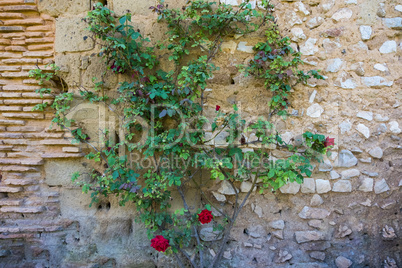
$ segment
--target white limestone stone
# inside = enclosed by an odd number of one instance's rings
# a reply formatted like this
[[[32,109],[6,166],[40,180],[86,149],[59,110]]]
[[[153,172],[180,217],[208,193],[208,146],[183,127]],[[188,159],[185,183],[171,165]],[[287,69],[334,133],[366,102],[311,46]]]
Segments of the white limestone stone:
[[[384,42],[380,49],[379,48],[380,53],[385,54],[396,52],[397,46],[396,42],[393,40],[389,40],[385,42]]]
[[[318,27],[322,24],[323,24],[325,20],[321,17],[315,17],[311,19],[306,23],[307,28],[313,29]]]
[[[316,103],[314,104],[307,109],[307,116],[314,118],[317,118],[321,116],[321,115],[324,111],[324,109],[318,104]]]
[[[339,71],[344,65],[344,61],[343,60],[339,58],[334,58],[336,59],[331,59],[327,61],[327,66],[326,71],[334,73]]]
[[[392,122],[389,122],[389,127],[391,132],[397,134],[401,133],[401,128],[400,130],[398,122],[394,121],[390,121]]]
[[[360,111],[357,113],[357,117],[364,119],[368,121],[372,121],[373,119],[373,112],[365,111]]]
[[[370,131],[368,127],[363,124],[358,124],[356,128],[358,131],[359,132],[366,138],[369,138],[370,136]]]
[[[239,51],[247,53],[254,53],[253,46],[247,46],[247,42],[239,42],[237,49]]]
[[[338,180],[334,185],[332,191],[335,192],[351,192],[352,190],[352,186],[350,181],[346,180]]]
[[[372,27],[370,26],[363,25],[358,29],[360,29],[360,33],[361,33],[362,40],[369,40],[371,38],[372,32]]]
[[[316,182],[316,187],[317,193],[326,193],[330,191],[331,191],[331,186],[329,180],[317,179]]]
[[[360,191],[366,192],[370,192],[373,191],[374,181],[374,179],[367,177],[362,179],[362,182],[358,189]]]
[[[382,72],[388,72],[388,69],[386,65],[384,64],[380,64],[378,63],[374,65],[374,69],[375,69]]]
[[[306,35],[304,34],[303,29],[296,27],[294,28],[292,28],[291,31],[292,36],[291,40],[295,42],[300,42],[306,39]]]
[[[332,19],[338,22],[342,20],[347,20],[351,18],[353,14],[353,11],[351,9],[347,8],[343,8],[341,9],[340,9],[336,12],[333,14]]]
[[[379,88],[386,86],[389,87],[393,85],[393,81],[390,81],[380,76],[375,76],[371,77],[363,77],[361,78],[362,82],[365,86]]]
[[[317,45],[316,47],[317,39],[311,38],[309,38],[305,43],[305,44],[301,46],[300,51],[303,55],[307,56],[308,55],[314,55],[319,49]]]
[[[385,179],[381,179],[383,180],[377,181],[375,182],[374,191],[377,195],[378,194],[391,190],[390,189]]]
[[[289,183],[280,188],[280,191],[285,194],[297,194],[299,192],[300,188],[300,184],[296,183],[298,182],[292,182],[294,183]]]
[[[349,170],[345,170],[341,172],[341,179],[348,179],[359,176],[360,175],[360,171],[357,169],[347,169]]]
[[[304,178],[304,181],[302,185],[301,186],[301,192],[304,193],[315,193],[315,180],[312,178]]]
[[[372,149],[369,152],[369,154],[374,158],[378,158],[378,159],[382,158],[383,154],[383,150],[379,147],[376,147]]]

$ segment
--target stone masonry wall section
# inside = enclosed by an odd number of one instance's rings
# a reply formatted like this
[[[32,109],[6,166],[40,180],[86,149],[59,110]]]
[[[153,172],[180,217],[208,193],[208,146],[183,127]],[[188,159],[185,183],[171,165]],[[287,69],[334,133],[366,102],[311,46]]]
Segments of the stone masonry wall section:
[[[63,243],[61,233],[73,222],[59,220],[58,192],[48,187],[44,182],[43,166],[44,159],[81,157],[76,147],[64,139],[64,131],[51,130],[49,127],[52,113],[32,112],[33,106],[45,101],[34,91],[40,87],[36,80],[29,78],[28,74],[29,70],[37,68],[46,69],[45,65],[52,62],[54,58],[55,19],[48,15],[39,13],[35,0],[0,0],[0,7],[0,267],[33,267],[37,265],[49,263],[51,247],[57,247]],[[55,243],[44,243],[51,238],[59,242]],[[46,95],[46,100],[52,99],[52,95]]]
[[[224,267],[384,267],[389,268],[402,267],[402,222],[401,211],[402,173],[401,110],[402,94],[402,4],[395,0],[274,0],[275,12],[281,32],[291,38],[293,48],[301,52],[306,66],[322,70],[325,81],[310,80],[307,85],[297,85],[292,96],[291,116],[287,121],[277,120],[275,124],[287,142],[300,142],[300,134],[307,130],[336,138],[336,145],[331,156],[315,168],[312,178],[306,178],[302,185],[290,184],[273,193],[252,196],[233,230],[229,246],[224,255]],[[135,207],[119,207],[116,198],[107,198],[89,209],[90,197],[70,183],[73,171],[85,171],[89,167],[81,157],[81,147],[71,145],[68,133],[49,128],[52,112],[32,112],[32,107],[43,101],[34,91],[40,86],[28,76],[28,71],[55,61],[70,92],[74,92],[78,86],[93,87],[92,78],[107,70],[96,54],[100,50],[88,36],[83,19],[94,2],[89,0],[0,0],[0,267],[174,267],[174,261],[152,251],[142,227],[135,222]],[[222,52],[215,62],[220,68],[208,84],[205,115],[212,118],[216,104],[228,111],[235,103],[241,105],[244,116],[251,121],[264,114],[269,95],[259,81],[242,75],[235,66],[246,64],[252,55],[252,46],[264,39],[260,32],[245,37],[238,36],[223,43]],[[164,39],[164,26],[156,23],[156,16],[148,9],[158,1],[130,0],[109,0],[104,2],[120,16],[129,10],[133,13],[133,25],[153,42]],[[211,186],[211,198],[223,209],[233,201],[223,183]],[[98,110],[89,108],[73,116],[77,121],[94,122],[101,114]],[[125,77],[106,73],[104,79],[108,88],[113,91]],[[166,0],[170,7],[180,8],[187,0]],[[203,226],[201,239],[208,240],[212,231],[211,226]],[[286,157],[280,150],[272,148],[272,158]],[[250,183],[237,184],[241,193],[247,191]],[[238,5],[241,0],[220,0],[228,4]],[[213,143],[222,143],[225,137],[219,136]],[[98,129],[100,125],[90,125],[89,131]],[[169,69],[169,65],[162,61],[162,68]],[[190,188],[188,194],[197,195]],[[252,0],[255,7],[259,1]]]

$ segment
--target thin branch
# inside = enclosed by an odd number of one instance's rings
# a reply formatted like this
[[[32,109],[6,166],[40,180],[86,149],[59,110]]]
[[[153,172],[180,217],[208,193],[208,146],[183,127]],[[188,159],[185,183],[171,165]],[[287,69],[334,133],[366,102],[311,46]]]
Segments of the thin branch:
[[[203,258],[203,246],[200,240],[199,236],[198,231],[195,225],[193,225],[193,228],[194,232],[197,242],[197,243],[200,248],[199,252],[200,254],[200,266],[203,268],[204,265],[202,264],[204,263]],[[190,215],[189,207],[185,199],[185,196],[181,187],[179,185],[177,188],[182,199],[184,207],[186,210],[186,214]]]

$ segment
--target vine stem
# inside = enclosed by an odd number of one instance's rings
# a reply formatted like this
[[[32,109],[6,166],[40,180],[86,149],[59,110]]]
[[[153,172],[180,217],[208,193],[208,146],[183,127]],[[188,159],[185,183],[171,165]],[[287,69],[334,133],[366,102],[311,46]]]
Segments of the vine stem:
[[[193,226],[194,234],[196,238],[197,244],[199,247],[200,263],[200,267],[203,268],[204,266],[203,250],[203,246],[200,240],[200,239],[197,227],[194,224]],[[178,186],[177,187],[178,191],[182,199],[184,207],[186,210],[186,214],[190,215],[189,207],[186,201],[185,196],[183,192],[182,187]]]
[[[225,247],[226,244],[229,239],[231,230],[232,229],[239,214],[248,199],[253,191],[254,190],[259,173],[259,169],[253,181],[252,188],[248,191],[245,197],[240,205],[237,209],[234,209],[234,214],[231,222],[228,227],[225,231],[223,239],[221,243],[220,249],[218,253],[214,258],[209,266],[209,268],[214,268],[216,263],[219,261],[224,251]]]

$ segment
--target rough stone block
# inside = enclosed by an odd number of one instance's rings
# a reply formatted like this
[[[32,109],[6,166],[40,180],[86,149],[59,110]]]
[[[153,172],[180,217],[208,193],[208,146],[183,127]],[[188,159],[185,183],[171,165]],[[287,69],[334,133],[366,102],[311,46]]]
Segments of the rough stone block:
[[[314,241],[319,241],[326,240],[324,233],[323,233],[316,231],[297,231],[295,232],[295,236],[297,243],[304,243]]]
[[[55,51],[60,53],[61,52],[70,52],[85,51],[93,49],[94,45],[92,38],[84,38],[90,34],[85,28],[88,26],[79,18],[59,18],[56,22],[56,34]]]
[[[301,186],[301,192],[304,193],[315,193],[315,180],[312,178],[304,178],[304,182]]]
[[[108,70],[107,71],[107,67],[103,59],[99,57],[93,57],[90,64],[85,71],[82,76],[83,84],[86,87],[90,87],[90,88],[94,87],[94,83],[101,81],[101,74],[105,72],[106,70],[106,74],[103,77],[103,81],[105,82],[104,86],[107,88],[114,88],[117,84],[118,80],[117,79],[117,75],[112,72],[114,71]],[[98,78],[94,81],[92,80],[94,77]],[[72,77],[71,75],[70,80],[74,79],[73,75]],[[77,61],[73,61],[75,62],[69,64],[73,64]],[[71,71],[73,71],[72,67],[71,69],[70,67]],[[77,60],[79,59],[75,59],[73,60]]]
[[[294,183],[289,183],[280,188],[281,193],[288,194],[297,194],[299,192],[300,188],[300,184],[296,183],[298,182],[292,182]]]
[[[61,15],[77,15],[85,12],[90,10],[91,9],[90,5],[91,1],[72,0],[68,1],[62,0],[48,0],[44,1],[38,1],[38,8],[39,12],[43,13],[48,14],[51,16],[57,17]]]
[[[327,209],[312,208],[305,206],[299,214],[299,217],[303,219],[323,219],[329,216],[330,215],[330,211],[326,210]]]
[[[51,186],[61,185],[65,187],[72,187],[73,185],[71,178],[73,173],[76,172],[85,173],[89,174],[91,170],[86,168],[78,162],[69,160],[57,161],[46,161],[44,168],[46,175],[46,183]],[[84,179],[87,177],[85,176],[79,179]]]

